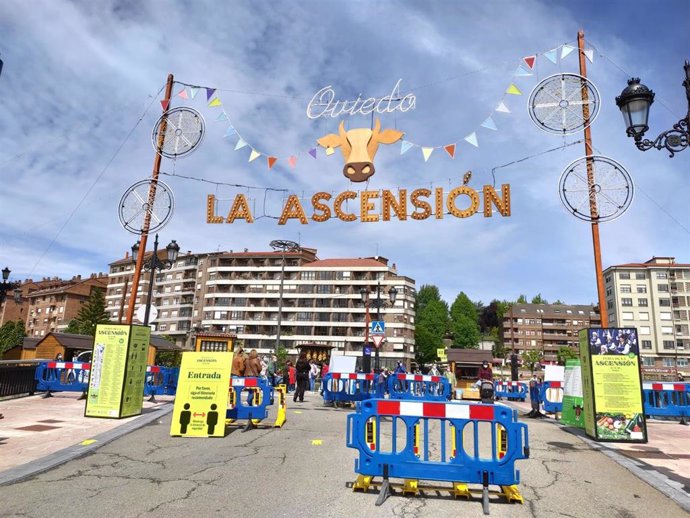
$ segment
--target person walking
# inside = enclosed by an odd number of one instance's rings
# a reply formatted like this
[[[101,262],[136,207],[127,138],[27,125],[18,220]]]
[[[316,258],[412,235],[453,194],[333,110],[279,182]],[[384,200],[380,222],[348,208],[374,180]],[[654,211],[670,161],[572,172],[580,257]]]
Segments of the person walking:
[[[236,377],[240,377],[244,376],[245,367],[244,364],[243,348],[241,346],[234,355],[232,363],[231,375]]]
[[[329,364],[325,362],[322,364],[321,371],[321,379],[320,394],[323,396],[326,383],[325,382],[325,378],[329,371]]]
[[[315,381],[318,376],[319,372],[319,368],[315,361],[311,360],[310,362],[309,381],[310,391],[313,392],[315,391]]]
[[[304,395],[309,379],[309,375],[311,367],[306,358],[306,353],[302,352],[300,355],[295,367],[297,384],[295,393],[293,399],[294,403],[298,401],[303,402],[304,400]]]
[[[289,383],[288,392],[295,391],[296,383],[296,370],[291,361],[287,362],[287,375]]]

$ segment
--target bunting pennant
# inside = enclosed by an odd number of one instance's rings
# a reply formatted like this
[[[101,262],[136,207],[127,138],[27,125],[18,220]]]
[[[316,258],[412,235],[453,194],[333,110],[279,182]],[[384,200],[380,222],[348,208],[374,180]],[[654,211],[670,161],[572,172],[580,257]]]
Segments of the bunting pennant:
[[[476,147],[478,147],[479,146],[476,134],[476,132],[472,132],[471,134],[464,138],[464,140]]]
[[[427,160],[428,162],[429,157],[430,157],[434,150],[434,148],[432,147],[422,147],[422,151],[425,163]]]
[[[224,137],[230,137],[235,135],[236,133],[236,131],[234,127],[233,126],[229,126],[226,130]]]
[[[269,169],[271,169],[277,161],[278,160],[277,157],[276,157],[271,156],[267,157],[267,164]]]
[[[506,106],[504,102],[500,102],[498,106],[495,110],[495,111],[505,113],[511,113],[510,109]]]
[[[190,87],[191,100],[192,98],[193,100],[196,96],[199,90],[199,88],[197,87]]]
[[[261,153],[256,151],[257,150],[252,149],[248,162],[251,162],[261,156]]]
[[[326,155],[329,156],[335,153],[335,152],[334,148],[330,147],[327,147],[326,150]]]
[[[179,92],[178,91],[177,96],[183,99],[188,99],[188,95],[186,89],[186,87],[182,87],[184,88]]]
[[[169,106],[170,102],[169,100],[161,100],[160,103],[163,110],[163,111],[167,111]]]
[[[288,158],[288,163],[291,168],[294,169],[296,165],[297,161],[297,157],[293,155]]]
[[[221,106],[222,104],[219,98],[215,97],[208,105],[210,107],[214,107]]]
[[[523,77],[532,76],[533,74],[529,71],[525,69],[521,64],[517,69],[514,75],[517,77]]]
[[[317,158],[317,149],[315,148],[313,148],[308,151],[308,153],[311,157],[315,159]]]
[[[561,55],[561,59],[563,59],[576,49],[576,48],[570,45],[564,45],[562,46]]]
[[[211,88],[206,88],[206,93],[207,101],[209,101],[213,96],[216,90],[217,89]]]
[[[455,150],[456,146],[455,144],[445,145],[444,149],[450,157],[454,159],[455,154]]]
[[[530,70],[533,69],[536,62],[536,55],[532,55],[523,58],[523,61],[527,66]]]
[[[488,118],[484,120],[481,124],[482,127],[495,131],[499,131],[496,125],[491,116],[488,117]]]
[[[413,145],[411,142],[404,140],[402,140],[400,153],[401,155],[408,151]]]
[[[591,63],[593,63],[594,52],[593,49],[586,49],[585,48],[584,53],[586,57],[590,62]]]
[[[543,54],[546,58],[550,60],[553,64],[557,64],[557,54],[558,48],[547,51]]]
[[[238,140],[234,149],[234,150],[238,150],[246,146],[247,146],[247,142],[241,137],[239,137],[239,140]]]
[[[512,82],[505,93],[515,95],[522,95],[522,93]]]
[[[216,120],[217,122],[222,121],[228,121],[229,119],[226,113],[223,111],[217,116]]]

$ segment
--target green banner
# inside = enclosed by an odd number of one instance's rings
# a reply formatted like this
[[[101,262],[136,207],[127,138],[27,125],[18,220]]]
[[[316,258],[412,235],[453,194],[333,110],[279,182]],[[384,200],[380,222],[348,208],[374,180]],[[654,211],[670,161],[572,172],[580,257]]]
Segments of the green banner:
[[[581,371],[581,360],[571,359],[566,361],[564,377],[564,390],[562,404],[562,412],[560,422],[565,425],[585,428],[582,384]]]
[[[129,343],[127,358],[127,363],[124,375],[124,388],[122,396],[122,404],[120,417],[126,417],[141,414],[143,402],[143,396],[146,373],[149,343],[151,329],[147,326],[132,326]]]

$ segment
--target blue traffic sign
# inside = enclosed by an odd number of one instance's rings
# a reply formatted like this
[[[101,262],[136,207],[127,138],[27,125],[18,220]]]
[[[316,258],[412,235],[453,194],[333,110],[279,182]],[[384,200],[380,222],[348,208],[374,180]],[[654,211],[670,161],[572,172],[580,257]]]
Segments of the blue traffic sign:
[[[385,335],[385,322],[383,321],[372,321],[371,323],[370,330],[370,334],[375,335]]]

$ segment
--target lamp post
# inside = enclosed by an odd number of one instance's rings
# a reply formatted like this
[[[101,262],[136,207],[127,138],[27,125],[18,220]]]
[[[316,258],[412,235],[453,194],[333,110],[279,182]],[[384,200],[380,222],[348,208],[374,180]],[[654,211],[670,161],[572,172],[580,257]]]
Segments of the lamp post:
[[[286,252],[297,252],[301,250],[301,248],[299,244],[293,241],[285,240],[273,240],[268,244],[275,250],[279,250],[282,252],[281,271],[279,291],[279,301],[277,323],[277,331],[274,352],[272,353],[276,354],[280,345],[283,301],[284,285],[285,257]]]
[[[616,103],[622,113],[626,126],[627,135],[634,138],[636,147],[643,152],[653,148],[667,150],[670,157],[688,147],[690,138],[689,130],[690,118],[690,63],[686,60],[684,65],[685,79],[682,84],[685,88],[688,102],[688,111],[686,117],[674,124],[672,129],[663,132],[653,140],[643,139],[644,133],[649,129],[648,124],[649,111],[655,96],[654,92],[640,82],[640,78],[632,78],[628,80],[628,85],[616,99]]]
[[[12,282],[8,281],[11,270],[6,266],[2,271],[2,282],[0,282],[0,304],[6,300],[6,293],[13,289],[14,297],[14,301],[17,303],[21,302],[21,291],[19,287],[21,283],[17,281],[18,282]]]
[[[147,326],[149,322],[149,318],[151,306],[151,302],[155,277],[155,272],[172,267],[177,258],[180,248],[176,241],[172,240],[166,247],[167,255],[166,260],[160,260],[158,257],[158,234],[156,234],[152,254],[148,260],[142,259],[142,269],[151,273],[146,304],[146,308],[143,325]],[[140,245],[139,240],[131,247],[133,263],[137,261]]]
[[[366,309],[365,328],[365,348],[368,344],[368,334],[369,324],[368,320],[369,316],[369,307],[373,305],[376,309],[376,317],[377,321],[380,321],[380,312],[381,308],[386,306],[389,302],[381,298],[381,287],[380,282],[378,280],[376,290],[376,298],[372,300],[369,296],[370,292],[367,287],[360,290],[360,295],[364,304]],[[395,287],[391,287],[388,292],[391,306],[395,303],[398,291]],[[379,351],[380,347],[377,346],[375,353],[375,362],[374,369],[377,374],[380,370],[380,356]]]

